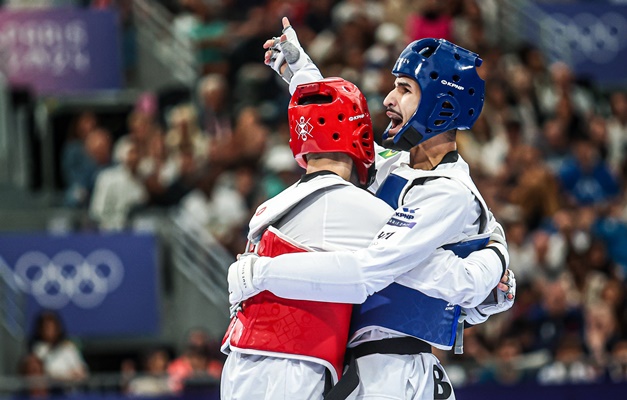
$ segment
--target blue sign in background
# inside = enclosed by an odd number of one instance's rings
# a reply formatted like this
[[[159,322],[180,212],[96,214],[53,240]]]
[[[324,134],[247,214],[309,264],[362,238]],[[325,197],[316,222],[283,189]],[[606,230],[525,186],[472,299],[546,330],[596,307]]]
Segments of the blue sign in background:
[[[152,235],[142,234],[119,233],[106,235],[94,234],[76,234],[65,236],[52,236],[44,234],[0,235],[0,256],[13,271],[17,284],[28,296],[27,309],[27,328],[30,333],[35,315],[45,308],[56,310],[61,316],[70,335],[84,337],[100,337],[146,335],[157,334],[159,329],[158,267],[156,238]]]
[[[8,78],[10,84],[30,87],[40,94],[52,94],[121,88],[122,80],[119,22],[117,14],[113,11],[66,8],[68,9],[13,10],[0,10],[0,69]]]
[[[590,78],[598,83],[606,86],[627,81],[627,5],[614,5],[606,3],[587,3],[551,4],[538,3],[537,6],[549,16],[548,20],[538,21],[544,29],[528,29],[526,34],[532,43],[538,44],[554,58],[560,58],[569,64],[580,78]],[[540,33],[547,37],[539,37]]]

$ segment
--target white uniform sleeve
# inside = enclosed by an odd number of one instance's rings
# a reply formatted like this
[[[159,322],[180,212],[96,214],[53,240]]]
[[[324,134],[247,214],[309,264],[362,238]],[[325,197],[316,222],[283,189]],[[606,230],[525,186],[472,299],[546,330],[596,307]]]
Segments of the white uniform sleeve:
[[[447,190],[447,184],[432,185],[427,184],[412,189],[423,191],[424,195],[414,193],[412,201],[404,205],[380,232],[370,247],[353,252],[331,252],[288,254],[273,258],[260,257],[254,265],[253,285],[261,290],[268,290],[282,297],[308,300],[353,303],[361,303],[371,294],[384,288],[401,275],[415,268],[420,270],[419,276],[425,279],[424,286],[447,285],[449,293],[460,289],[459,303],[472,305],[477,297],[480,303],[496,285],[501,276],[502,264],[495,252],[486,249],[487,254],[460,259],[450,252],[432,253],[444,244],[455,242],[466,221],[468,207],[474,206],[474,196],[469,192]],[[410,220],[390,223],[399,213],[412,214]]]
[[[503,261],[499,254],[491,249],[487,249],[473,252],[464,260],[450,251],[439,248],[424,263],[438,268],[431,274],[429,268],[415,268],[396,279],[396,282],[420,291],[434,298],[439,298],[466,308],[472,308],[480,304],[486,296],[497,284],[503,274]],[[499,246],[499,252],[503,257],[508,258],[507,252],[503,246]]]
[[[289,86],[289,91],[292,96],[295,91],[297,86],[301,84],[309,83],[321,80],[323,77],[317,66],[312,62],[308,63],[298,71],[294,74],[290,81]]]

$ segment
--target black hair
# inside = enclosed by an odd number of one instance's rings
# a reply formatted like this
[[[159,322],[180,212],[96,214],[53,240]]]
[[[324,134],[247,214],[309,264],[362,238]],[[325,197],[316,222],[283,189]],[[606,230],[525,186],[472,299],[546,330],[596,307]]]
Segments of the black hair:
[[[58,331],[58,335],[55,341],[51,344],[52,348],[66,340],[66,333],[65,328],[63,322],[60,317],[56,312],[49,310],[43,310],[36,317],[32,334],[28,344],[31,351],[35,343],[43,341],[43,327],[46,320],[52,321],[57,325]]]

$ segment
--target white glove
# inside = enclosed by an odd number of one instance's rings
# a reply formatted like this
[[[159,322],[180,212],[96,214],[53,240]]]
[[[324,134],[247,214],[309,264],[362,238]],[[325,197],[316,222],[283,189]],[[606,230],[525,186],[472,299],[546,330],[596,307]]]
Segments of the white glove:
[[[285,58],[285,53],[281,50],[280,39],[281,38],[275,37],[272,38],[273,44],[267,49],[270,53],[270,58],[266,62],[281,78],[288,83],[290,82],[293,75],[292,71],[287,65],[283,65],[286,63]],[[281,70],[283,66],[283,71]]]
[[[283,17],[282,21],[283,27],[283,35],[279,38],[273,38],[265,42],[264,46],[267,50],[265,59],[265,63],[278,73],[287,83],[290,83],[291,79],[295,73],[308,64],[313,64],[311,60],[300,44],[297,36],[287,17]],[[287,67],[281,71],[281,68],[286,61]]]
[[[229,301],[233,306],[259,293],[262,291],[254,287],[253,282],[253,269],[255,261],[260,257],[255,254],[242,254],[237,261],[231,264],[228,270],[228,279]]]
[[[515,300],[516,288],[516,281],[514,273],[509,268],[499,284],[481,304],[474,308],[470,309],[465,309],[467,315],[466,320],[469,324],[476,325],[483,322],[488,319],[489,316],[506,311],[512,308]]]

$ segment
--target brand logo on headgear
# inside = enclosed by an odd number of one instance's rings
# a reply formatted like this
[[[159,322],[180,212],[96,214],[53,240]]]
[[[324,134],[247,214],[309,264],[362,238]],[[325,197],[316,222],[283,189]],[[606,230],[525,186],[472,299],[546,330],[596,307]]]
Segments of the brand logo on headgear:
[[[443,79],[441,81],[442,84],[447,86],[452,87],[458,90],[464,90],[464,87],[459,85],[452,82],[447,81]]]
[[[76,251],[68,250],[62,251],[50,258],[46,255],[38,251],[31,251],[24,254],[17,260],[14,270],[16,280],[20,289],[34,297],[41,306],[54,309],[59,309],[71,302],[78,307],[88,309],[96,307],[102,303],[107,294],[115,290],[122,282],[124,275],[124,267],[118,256],[110,250],[100,249],[92,251],[86,258]]]
[[[365,113],[358,115],[349,117],[349,121],[352,121],[360,119],[365,118]]]
[[[303,141],[307,141],[307,136],[313,137],[311,134],[313,127],[311,123],[310,124],[310,119],[304,120],[306,119],[302,116],[301,116],[297,124],[296,131],[299,138]]]

